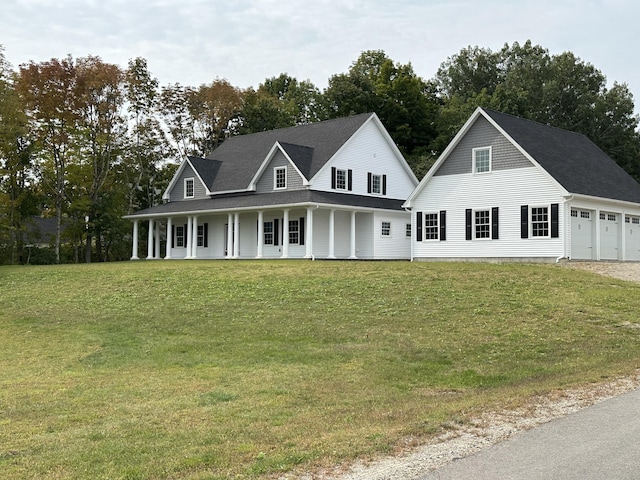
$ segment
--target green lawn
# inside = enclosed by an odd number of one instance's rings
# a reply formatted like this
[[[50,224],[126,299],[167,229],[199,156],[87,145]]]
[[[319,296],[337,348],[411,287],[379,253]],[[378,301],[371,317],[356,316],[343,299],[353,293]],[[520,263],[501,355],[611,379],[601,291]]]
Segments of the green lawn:
[[[114,264],[37,267],[0,267],[0,471],[5,479],[78,479],[197,479],[264,478],[294,470],[308,470],[390,450],[406,436],[427,437],[486,408],[517,404],[531,395],[630,373],[640,366],[640,330],[636,328],[640,309],[640,286],[553,265],[498,265],[453,263],[269,261],[144,261]]]

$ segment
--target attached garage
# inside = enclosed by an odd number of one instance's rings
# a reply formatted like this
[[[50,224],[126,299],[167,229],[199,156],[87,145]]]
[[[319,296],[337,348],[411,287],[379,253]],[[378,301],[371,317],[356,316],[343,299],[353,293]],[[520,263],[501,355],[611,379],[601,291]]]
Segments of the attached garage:
[[[621,252],[620,216],[620,214],[609,212],[600,212],[599,218],[600,224],[600,260],[618,260],[622,259]]]
[[[578,260],[593,260],[596,258],[595,239],[595,228],[593,220],[594,214],[591,210],[575,209],[571,209],[571,258]]]
[[[640,261],[640,216],[625,215],[625,240],[626,260],[635,261]]]

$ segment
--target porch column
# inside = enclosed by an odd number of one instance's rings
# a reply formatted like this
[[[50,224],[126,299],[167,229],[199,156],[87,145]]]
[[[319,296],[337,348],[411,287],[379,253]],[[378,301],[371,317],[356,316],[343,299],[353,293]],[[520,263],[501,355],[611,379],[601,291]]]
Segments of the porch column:
[[[156,259],[160,259],[161,257],[160,248],[161,244],[160,239],[161,241],[160,231],[161,225],[161,221],[159,220],[155,222],[155,241],[154,258]]]
[[[309,259],[313,258],[313,208],[308,206],[307,211],[307,219],[306,223],[307,223],[305,231],[305,243],[306,247],[305,258]]]
[[[335,259],[335,240],[334,236],[335,226],[335,210],[331,209],[329,213],[329,254],[327,258],[331,259]]]
[[[153,242],[154,234],[154,221],[153,219],[149,219],[148,238],[148,247],[147,251],[148,253],[146,258],[149,259],[153,259],[153,250],[154,246]]]
[[[198,235],[198,218],[197,216],[193,216],[192,225],[192,229],[193,233],[191,238],[192,238],[191,258],[196,259],[197,257]]]
[[[186,250],[185,259],[192,259],[192,252],[191,248],[192,242],[192,217],[188,215],[187,220],[187,228],[185,234],[185,241],[184,239]]]
[[[239,258],[240,229],[239,220],[239,213],[235,213],[234,218],[234,231],[233,254],[233,258]]]
[[[283,232],[282,251],[281,258],[288,258],[289,246],[289,209],[283,209],[283,224],[282,228]]]
[[[263,258],[264,234],[264,218],[263,211],[259,211],[258,214],[258,221],[257,219],[258,224],[257,245],[257,253],[256,258]]]
[[[233,240],[233,231],[234,227],[233,218],[233,214],[229,213],[227,223],[227,247],[226,258],[232,258],[234,249]]]
[[[138,254],[138,236],[139,220],[135,219],[133,223],[133,236],[132,255],[131,260],[137,260],[139,259]]]
[[[166,250],[165,259],[171,259],[171,250],[172,246],[173,238],[172,236],[173,232],[172,218],[170,216],[167,220],[166,235]]]
[[[357,259],[356,252],[356,210],[351,212],[350,235],[350,259]]]

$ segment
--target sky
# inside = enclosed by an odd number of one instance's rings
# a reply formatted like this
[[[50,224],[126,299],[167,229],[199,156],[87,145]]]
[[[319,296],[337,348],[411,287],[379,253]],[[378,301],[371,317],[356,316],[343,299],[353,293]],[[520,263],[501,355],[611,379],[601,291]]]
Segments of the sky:
[[[640,35],[636,34],[640,17],[640,3],[636,0],[235,0],[11,0],[0,5],[0,41],[6,58],[15,68],[30,61],[39,62],[71,55],[76,58],[94,55],[125,68],[131,58],[144,57],[150,71],[162,85],[178,83],[195,87],[221,78],[240,88],[256,87],[266,79],[284,73],[301,80],[309,80],[323,91],[332,75],[346,72],[364,50],[383,50],[395,63],[411,63],[416,73],[426,80],[433,78],[441,64],[467,46],[477,46],[497,51],[506,43],[530,41],[547,49],[552,55],[570,51],[605,74],[610,87],[615,82],[626,83],[634,96],[637,112],[640,101]]]

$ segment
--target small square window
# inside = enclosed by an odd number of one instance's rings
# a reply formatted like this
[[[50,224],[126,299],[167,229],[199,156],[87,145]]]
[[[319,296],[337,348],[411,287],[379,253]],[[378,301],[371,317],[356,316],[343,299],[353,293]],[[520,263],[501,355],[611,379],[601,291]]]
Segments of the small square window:
[[[274,170],[274,189],[286,189],[287,171],[286,165],[282,167],[276,167]]]
[[[589,219],[590,217],[590,212],[586,211],[581,211],[580,214],[580,218]]]
[[[184,197],[187,198],[194,198],[194,179],[192,178],[189,178],[185,179],[185,184]]]
[[[479,148],[473,149],[473,169],[474,173],[487,173],[491,171],[491,147],[487,147],[483,148]]]
[[[572,209],[571,212],[571,217],[576,217],[577,219],[578,215],[578,211]]]
[[[381,235],[384,236],[390,236],[391,228],[391,223],[389,222],[383,221],[381,224]]]
[[[607,220],[609,221],[613,221],[613,222],[617,221],[617,215],[615,214],[607,214]]]

